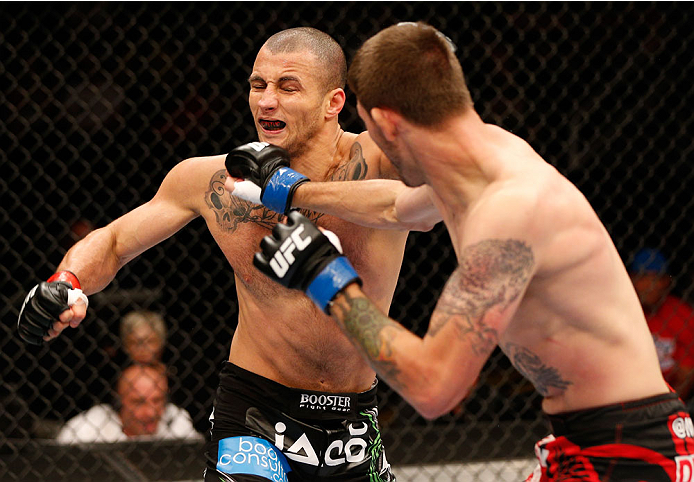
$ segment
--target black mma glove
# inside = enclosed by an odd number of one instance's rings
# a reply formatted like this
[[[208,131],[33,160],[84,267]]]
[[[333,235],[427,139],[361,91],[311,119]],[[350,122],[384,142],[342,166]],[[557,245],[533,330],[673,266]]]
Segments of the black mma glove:
[[[225,162],[226,169],[230,176],[244,179],[244,181],[235,182],[234,189],[231,194],[257,204],[261,204],[278,213],[285,214],[291,209],[291,201],[295,190],[301,184],[310,180],[307,177],[289,168],[289,154],[283,148],[263,142],[254,142],[234,148],[227,156]]]
[[[272,279],[286,287],[304,291],[325,313],[330,302],[340,290],[355,281],[361,284],[361,280],[347,258],[342,255],[342,249],[336,235],[329,231],[322,232],[306,217],[295,210],[287,215],[287,224],[278,223],[274,228],[271,236],[264,237],[260,244],[262,252],[256,253],[253,262],[257,268]]]
[[[53,275],[45,282],[40,283],[30,290],[21,307],[18,320],[18,333],[25,342],[36,345],[42,345],[43,337],[48,335],[48,331],[59,318],[60,314],[74,304],[80,298],[88,305],[88,300],[82,291],[77,277],[69,271],[62,271]]]

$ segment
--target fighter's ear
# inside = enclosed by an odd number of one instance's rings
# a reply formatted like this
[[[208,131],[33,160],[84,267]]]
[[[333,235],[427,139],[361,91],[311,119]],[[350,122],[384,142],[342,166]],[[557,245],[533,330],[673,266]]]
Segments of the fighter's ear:
[[[403,118],[391,109],[375,107],[370,110],[370,115],[374,122],[380,129],[385,137],[389,141],[394,141],[397,134],[399,126]]]
[[[342,88],[337,88],[330,91],[326,94],[326,100],[327,104],[326,115],[327,118],[331,118],[335,117],[340,113],[344,106],[346,99],[346,94]]]

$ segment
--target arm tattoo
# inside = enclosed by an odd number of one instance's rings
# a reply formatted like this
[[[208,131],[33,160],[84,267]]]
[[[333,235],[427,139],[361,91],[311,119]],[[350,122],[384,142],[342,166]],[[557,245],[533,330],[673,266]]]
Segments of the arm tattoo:
[[[225,170],[220,170],[213,175],[208,186],[208,190],[205,194],[205,200],[208,208],[214,212],[217,223],[224,231],[234,232],[240,223],[254,223],[271,230],[278,222],[282,222],[285,217],[260,205],[254,204],[230,194],[224,188],[224,183],[227,175]],[[306,210],[301,210],[302,214],[306,215],[311,221],[316,222],[324,214]]]
[[[355,142],[350,149],[350,160],[337,168],[330,177],[330,181],[343,181],[360,180],[365,178],[368,170],[368,166],[364,158],[361,145],[357,142]]]
[[[343,291],[342,297],[335,301],[332,310],[333,315],[343,327],[350,340],[364,352],[370,363],[379,374],[384,377],[393,388],[401,388],[405,386],[404,382],[400,379],[400,371],[394,358],[392,344],[398,333],[408,330],[386,317],[367,297],[352,297]]]
[[[529,279],[534,263],[533,251],[523,241],[491,239],[466,247],[461,254],[460,264],[447,283],[431,319],[427,335],[434,336],[447,324],[452,323],[457,329],[459,336],[470,341],[473,352],[477,355],[486,355],[497,345],[499,337],[497,330],[485,323],[485,316],[492,310],[497,311],[505,309],[521,294]]]
[[[546,366],[536,354],[524,347],[514,343],[506,343],[504,350],[514,366],[522,375],[532,382],[539,393],[543,396],[549,396],[551,387],[564,392],[568,386],[572,384],[570,381],[564,380],[558,370],[552,367]]]

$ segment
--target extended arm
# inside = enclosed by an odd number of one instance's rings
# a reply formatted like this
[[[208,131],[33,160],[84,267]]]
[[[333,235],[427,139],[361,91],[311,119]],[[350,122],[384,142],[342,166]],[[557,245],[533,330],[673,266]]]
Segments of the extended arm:
[[[442,219],[433,202],[431,189],[427,186],[409,188],[399,180],[383,179],[331,182],[308,182],[308,178],[289,168],[289,155],[284,149],[265,143],[250,143],[233,149],[226,159],[228,176],[225,187],[231,194],[257,204],[261,204],[277,212],[287,214],[290,209],[303,208],[336,216],[356,224],[374,228],[427,231]]]
[[[196,216],[192,211],[179,205],[174,194],[174,184],[168,176],[154,198],[102,228],[95,230],[68,251],[59,266],[58,270],[69,270],[77,276],[85,293],[90,294],[104,289],[113,279],[119,270],[128,262],[146,250],[171,236]]]
[[[431,200],[431,188],[424,186],[409,188],[399,180],[371,179],[372,180],[333,182],[317,182],[305,183],[296,189],[291,207],[304,208],[336,216],[356,224],[374,228],[425,231],[432,229],[435,224],[441,221],[441,216]]]
[[[87,295],[101,290],[112,280],[123,265],[147,249],[172,235],[197,215],[189,203],[190,197],[186,192],[186,179],[190,179],[190,161],[185,161],[172,170],[167,176],[153,199],[102,228],[95,230],[69,250],[59,265],[58,272],[71,272],[76,279],[69,279],[73,286],[78,283]],[[38,336],[42,326],[46,326],[43,339],[48,340],[57,336],[68,326],[77,327],[86,315],[86,305],[80,301],[71,306],[60,302],[60,293],[54,289],[55,285],[49,283],[39,290],[39,296],[44,291],[56,295],[48,303],[40,299],[30,299],[36,292],[29,294],[20,314],[20,333],[26,333],[27,329],[22,329],[23,318],[28,331]],[[54,320],[51,327],[47,326],[46,318]]]

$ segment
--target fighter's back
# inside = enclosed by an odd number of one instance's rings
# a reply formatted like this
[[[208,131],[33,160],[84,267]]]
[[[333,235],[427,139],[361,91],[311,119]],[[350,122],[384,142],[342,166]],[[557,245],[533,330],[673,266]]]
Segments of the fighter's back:
[[[543,408],[548,413],[564,412],[642,398],[669,391],[661,375],[656,353],[642,310],[627,272],[609,235],[587,200],[576,187],[542,159],[524,142],[507,133],[510,138],[507,152],[500,153],[504,160],[497,180],[490,184],[478,202],[496,205],[489,198],[503,196],[521,212],[525,211],[521,236],[531,244],[535,265],[534,274],[512,319],[501,336],[499,344],[518,370],[531,380],[544,397]],[[480,219],[470,219],[466,222],[477,223]]]

